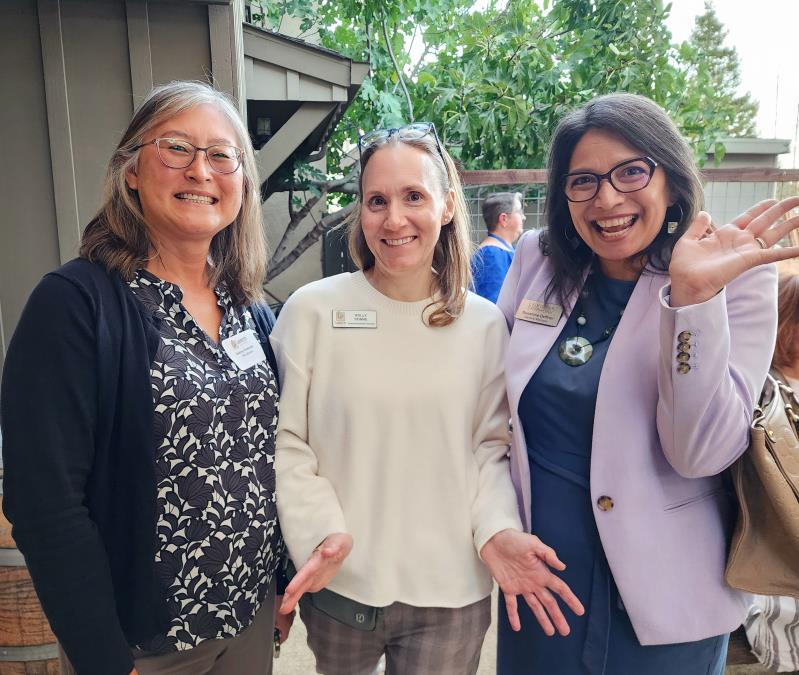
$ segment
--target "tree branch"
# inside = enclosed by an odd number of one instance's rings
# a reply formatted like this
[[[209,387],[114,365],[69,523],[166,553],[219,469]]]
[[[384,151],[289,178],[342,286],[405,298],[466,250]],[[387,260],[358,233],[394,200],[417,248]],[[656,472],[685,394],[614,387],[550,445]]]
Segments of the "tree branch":
[[[265,283],[269,282],[287,269],[311,246],[318,241],[324,232],[342,223],[354,210],[356,204],[352,203],[334,213],[325,215],[297,244],[292,251],[276,262],[276,254],[269,262]]]
[[[430,52],[431,47],[429,43],[426,43],[424,50],[416,64],[413,67],[410,75],[411,79],[417,76],[421,68],[424,64],[424,60]]]
[[[346,175],[339,179],[332,180],[325,183],[328,187],[328,192],[344,192],[343,188],[353,184],[355,185],[357,191],[358,179],[360,172],[360,167],[357,162],[350,171]],[[317,186],[321,188],[322,184]]]
[[[327,197],[330,192],[345,192],[356,195],[358,191],[357,176],[360,168],[356,165],[348,174],[341,178],[331,181],[312,181],[308,183],[320,189],[320,194],[309,198],[300,210],[295,210],[292,203],[293,187],[289,187],[289,211],[290,219],[272,256],[273,260],[280,258],[285,254],[288,247],[288,240],[290,236],[307,216],[312,214],[312,209]]]
[[[310,186],[319,189],[320,191],[325,190],[329,193],[338,193],[356,195],[359,189],[358,180],[360,168],[356,161],[351,170],[343,177],[331,180],[309,180],[300,182],[296,182],[292,180],[284,180],[273,184],[273,192],[300,191],[306,191]]]
[[[318,196],[310,197],[300,210],[295,212],[291,217],[273,255],[273,258],[284,255],[287,246],[287,242],[290,235],[299,225],[319,202],[327,196],[327,190],[322,190]]]
[[[288,191],[288,212],[290,219],[294,220],[295,210],[293,204],[294,190],[291,186]]]
[[[388,34],[385,16],[383,16],[381,20],[383,36],[386,43],[388,52],[404,94],[409,111],[410,122],[415,121],[412,101],[404,81],[403,75],[396,60]]]
[[[327,152],[327,148],[329,140],[329,137],[322,145],[317,152],[310,155],[306,158],[307,163],[314,162],[320,160],[324,158]]]

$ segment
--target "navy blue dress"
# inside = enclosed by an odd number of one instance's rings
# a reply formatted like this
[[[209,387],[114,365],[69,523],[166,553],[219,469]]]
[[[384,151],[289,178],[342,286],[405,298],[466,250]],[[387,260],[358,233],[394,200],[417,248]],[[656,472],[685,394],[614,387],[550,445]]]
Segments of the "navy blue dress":
[[[571,635],[547,637],[521,596],[518,600],[522,629],[518,634],[509,627],[503,599],[499,598],[498,675],[720,675],[724,672],[728,635],[724,635],[695,642],[644,647],[639,644],[608,565],[595,523],[589,489],[593,420],[600,374],[611,338],[597,343],[607,329],[615,326],[634,289],[635,281],[612,280],[597,272],[590,275],[580,301],[587,323],[579,328],[576,322],[580,305],[573,311],[562,332],[524,390],[519,403],[519,415],[528,444],[532,502],[532,531],[545,543],[553,547],[568,568],[560,575],[587,609],[584,617],[578,617],[560,603],[571,629]],[[563,339],[578,334],[593,343],[593,357],[581,366],[570,366],[559,359],[558,348]]]

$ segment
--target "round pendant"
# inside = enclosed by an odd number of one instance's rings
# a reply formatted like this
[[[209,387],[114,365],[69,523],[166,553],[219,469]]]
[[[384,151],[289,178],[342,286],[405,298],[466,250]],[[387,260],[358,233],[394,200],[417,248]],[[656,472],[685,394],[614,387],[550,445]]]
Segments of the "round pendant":
[[[578,336],[565,339],[559,346],[558,354],[561,360],[569,366],[579,366],[584,364],[592,358],[593,346],[587,339]]]

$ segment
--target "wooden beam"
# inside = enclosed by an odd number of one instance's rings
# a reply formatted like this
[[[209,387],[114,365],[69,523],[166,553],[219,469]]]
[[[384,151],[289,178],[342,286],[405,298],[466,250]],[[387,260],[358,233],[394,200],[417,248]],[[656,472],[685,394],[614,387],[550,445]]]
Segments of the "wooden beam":
[[[127,27],[132,99],[132,112],[136,110],[149,94],[153,87],[152,61],[148,13],[148,0],[126,0]]]
[[[701,171],[702,178],[708,182],[784,182],[799,181],[799,169],[781,169],[766,167],[745,167],[741,168],[709,168]],[[547,184],[547,169],[501,169],[499,170],[468,170],[462,172],[462,180],[464,185],[509,185],[532,184]]]
[[[781,169],[765,167],[744,167],[742,168],[709,168],[701,171],[703,178],[709,182],[782,182],[799,181],[799,169]]]
[[[465,185],[506,185],[525,184],[546,183],[547,179],[547,171],[544,169],[503,169],[501,170],[468,170],[462,172],[462,180]]]
[[[291,101],[300,101],[300,75],[295,71],[287,70],[285,71],[286,77],[286,100]]]
[[[245,54],[255,59],[344,87],[348,87],[352,82],[352,63],[350,59],[326,52],[319,48],[263,31],[246,24],[243,33]]]
[[[244,7],[243,0],[231,0],[231,5],[208,5],[212,78],[214,86],[218,89],[227,93],[235,100],[242,116],[246,119],[246,102],[244,66],[244,54],[242,28],[244,17]]]
[[[61,0],[38,0],[38,13],[43,65],[54,195],[59,246],[59,256],[62,263],[74,258],[78,251],[81,230],[77,196],[76,177],[71,130],[61,17]]]
[[[305,102],[269,140],[262,148],[255,153],[261,182],[267,180],[274,172],[296,149],[325,118],[333,112],[338,104],[321,102]]]

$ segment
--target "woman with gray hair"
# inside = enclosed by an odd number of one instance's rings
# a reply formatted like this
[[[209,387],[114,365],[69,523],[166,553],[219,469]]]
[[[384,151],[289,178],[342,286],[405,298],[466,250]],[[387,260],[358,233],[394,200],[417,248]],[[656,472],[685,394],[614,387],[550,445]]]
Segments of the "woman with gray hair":
[[[722,675],[729,636],[746,615],[746,597],[725,584],[723,574],[734,514],[723,473],[748,446],[749,426],[769,365],[776,329],[776,274],[772,262],[797,255],[797,250],[772,247],[799,223],[799,218],[778,222],[799,200],[764,201],[726,225],[715,229],[702,211],[702,187],[691,150],[665,112],[650,99],[625,93],[599,97],[565,116],[551,140],[545,233],[522,236],[498,301],[511,332],[505,370],[513,423],[511,462],[524,527],[556,549],[567,568],[557,573],[586,605],[586,614],[573,620],[570,636],[552,639],[534,628],[519,632],[500,618],[498,646],[498,675]],[[541,615],[541,606],[521,607],[524,614]]]
[[[248,133],[228,97],[199,82],[175,82],[155,89],[134,116],[109,162],[103,205],[83,234],[79,258],[46,275],[31,295],[8,350],[2,386],[5,481],[4,508],[46,614],[62,648],[62,666],[81,675],[271,673],[276,571],[283,549],[277,521],[273,462],[279,388],[267,337],[274,319],[261,298],[266,255],[261,218],[258,177]],[[284,639],[291,621],[281,617]]]

